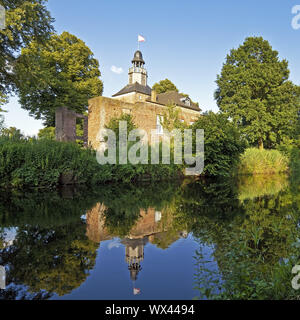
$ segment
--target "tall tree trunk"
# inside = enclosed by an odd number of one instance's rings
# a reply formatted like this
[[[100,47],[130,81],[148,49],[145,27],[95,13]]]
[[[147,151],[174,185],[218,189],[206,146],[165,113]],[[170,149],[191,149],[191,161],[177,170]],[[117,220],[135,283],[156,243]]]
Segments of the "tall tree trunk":
[[[264,139],[260,138],[259,137],[258,144],[260,150],[264,149],[263,140]]]

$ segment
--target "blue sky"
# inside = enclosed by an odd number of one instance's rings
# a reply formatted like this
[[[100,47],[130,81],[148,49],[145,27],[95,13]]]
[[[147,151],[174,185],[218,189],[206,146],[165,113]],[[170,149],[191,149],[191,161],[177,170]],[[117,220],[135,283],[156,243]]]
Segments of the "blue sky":
[[[89,46],[100,63],[101,77],[104,83],[104,96],[110,96],[127,84],[127,74],[130,62],[137,47],[137,35],[141,34],[146,38],[146,42],[141,44],[141,48],[149,75],[149,85],[166,78],[174,82],[181,92],[188,93],[194,101],[198,101],[203,110],[219,111],[212,96],[216,88],[216,75],[220,73],[225,58],[230,49],[238,47],[247,36],[262,36],[270,42],[274,49],[279,50],[280,57],[288,60],[291,73],[290,79],[300,86],[300,30],[293,29],[291,23],[293,18],[292,9],[295,5],[300,5],[300,0],[209,0],[164,0],[140,1],[132,0],[49,0],[48,7],[52,15],[56,19],[55,26],[57,32],[67,31],[74,34],[83,40]],[[25,134],[36,134],[42,126],[41,122],[29,117],[27,111],[22,110],[17,102],[17,98],[12,98],[5,108],[9,112],[5,114],[6,125],[19,127]],[[110,70],[112,66],[123,69],[123,73],[115,73]]]

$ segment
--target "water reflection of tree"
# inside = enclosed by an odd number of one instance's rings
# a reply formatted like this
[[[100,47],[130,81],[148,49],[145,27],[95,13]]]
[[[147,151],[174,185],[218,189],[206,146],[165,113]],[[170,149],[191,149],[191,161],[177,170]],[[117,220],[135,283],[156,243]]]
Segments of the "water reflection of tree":
[[[272,189],[271,195],[267,195],[266,189],[260,194],[256,189],[257,197],[250,199],[244,196],[242,201],[237,200],[239,192],[229,191],[218,193],[218,197],[214,197],[214,192],[207,194],[211,187],[207,188],[205,183],[200,189],[204,190],[201,196],[207,198],[202,200],[190,201],[189,206],[183,209],[183,213],[194,218],[193,229],[201,244],[213,245],[214,251],[213,255],[218,264],[219,271],[224,281],[215,282],[216,277],[210,277],[215,280],[211,282],[209,290],[203,290],[203,285],[206,268],[199,250],[196,257],[198,272],[196,276],[198,289],[209,294],[208,298],[251,299],[270,299],[278,297],[289,297],[293,292],[290,284],[291,278],[291,271],[297,252],[293,249],[293,245],[299,236],[299,231],[296,226],[299,218],[299,210],[294,201],[293,195],[287,190],[279,191],[275,195]],[[230,186],[230,181],[217,182],[213,189],[218,190],[222,189],[227,190],[225,185]],[[214,204],[213,208],[206,209],[206,200]],[[222,294],[218,294],[218,287],[222,287]],[[228,209],[233,211],[228,214]],[[232,190],[236,190],[233,185]],[[198,212],[198,218],[195,217]]]
[[[55,293],[59,295],[65,295],[81,285],[85,280],[89,271],[94,267],[98,244],[91,242],[86,236],[86,223],[81,217],[99,202],[103,203],[108,209],[105,213],[105,224],[114,235],[121,237],[126,235],[133,227],[140,215],[140,209],[147,210],[150,206],[159,210],[166,209],[179,190],[180,181],[179,182],[141,185],[109,185],[91,190],[80,190],[76,192],[69,192],[63,191],[63,195],[54,191],[50,193],[34,192],[22,194],[0,194],[0,227],[5,228],[13,227],[16,231],[16,236],[12,245],[4,247],[1,235],[0,264],[7,266],[7,282],[15,284],[0,294],[0,298],[11,299],[29,299],[46,299]]]
[[[92,269],[95,262],[97,245],[86,238],[86,225],[80,217],[96,202],[93,198],[76,195],[72,198],[63,198],[54,192],[50,194],[34,193],[23,195],[2,195],[0,222],[2,226],[11,227],[16,227],[16,236],[13,244],[2,249],[0,263],[7,266],[7,282],[16,284],[1,294],[3,298],[15,299],[19,294],[20,285],[27,286],[31,298],[37,299],[48,298],[54,293],[62,295],[70,292],[84,282],[88,274],[88,270]]]

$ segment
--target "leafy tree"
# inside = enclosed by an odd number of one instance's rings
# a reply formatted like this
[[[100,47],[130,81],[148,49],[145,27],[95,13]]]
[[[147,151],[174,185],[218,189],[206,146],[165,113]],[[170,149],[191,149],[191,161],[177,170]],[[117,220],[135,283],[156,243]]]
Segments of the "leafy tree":
[[[158,94],[167,92],[174,91],[178,92],[178,90],[176,86],[168,79],[164,79],[166,80],[162,80],[157,83],[154,84],[152,88],[154,90],[158,93]]]
[[[185,124],[180,121],[180,116],[181,110],[178,108],[173,104],[167,106],[167,111],[163,113],[163,121],[162,125],[164,129],[166,129],[170,132],[174,129],[183,129],[187,126]]]
[[[16,238],[14,245],[1,252],[4,264],[10,264],[10,270],[8,276],[9,282],[23,283],[28,286],[29,292],[38,292],[45,289],[48,293],[56,293],[61,296],[66,294],[79,287],[86,279],[89,270],[93,269],[95,262],[97,245],[86,238],[86,226],[79,218],[73,223],[55,227],[49,226],[45,228],[38,226],[26,225],[28,226],[19,226]],[[21,268],[24,264],[27,268]]]
[[[107,126],[105,127],[108,129],[110,129],[115,132],[117,141],[118,141],[119,137],[119,122],[122,121],[126,121],[127,123],[127,134],[129,134],[132,130],[137,129],[137,128],[134,122],[133,116],[129,114],[124,114],[119,117],[117,117],[111,118]]]
[[[298,118],[298,112],[300,108],[299,97],[300,92],[298,87],[288,80],[289,76],[288,62],[285,60],[279,60],[278,52],[273,50],[269,42],[260,37],[249,37],[245,41],[238,49],[233,49],[227,57],[221,72],[216,81],[218,88],[215,95],[219,109],[234,121],[240,128],[242,132],[252,145],[257,144],[261,148],[265,147],[272,148],[278,145],[283,141],[285,137],[293,137],[296,133]]]
[[[0,116],[0,134],[1,134],[4,128],[4,118],[1,114]]]
[[[94,58],[91,50],[86,46],[84,42],[68,32],[64,32],[60,35],[53,35],[48,41],[43,44],[33,41],[24,49],[15,67],[18,72],[18,88],[21,106],[37,119],[43,119],[46,126],[54,126],[55,118],[55,111],[57,107],[65,106],[79,113],[83,113],[87,110],[88,100],[93,97],[101,95],[103,90],[103,83],[99,78],[101,74],[99,68],[99,62]]]
[[[15,71],[14,69],[15,61],[19,54],[21,49],[30,43],[33,38],[39,43],[49,38],[50,35],[53,31],[52,23],[53,21],[45,5],[48,0],[0,0],[0,4],[6,9],[6,27],[4,30],[0,30],[0,50],[1,54],[0,59],[0,105],[6,102],[7,96],[15,87]]]
[[[175,91],[178,92],[180,92],[179,91],[175,85],[168,79],[164,79],[166,80],[162,80],[157,83],[154,84],[152,88],[152,89],[156,91],[157,95],[158,94]],[[188,94],[182,93],[180,93],[181,95],[185,97],[190,98]],[[197,104],[199,107],[199,104],[195,102],[192,101],[192,102]]]
[[[2,131],[2,135],[6,136],[10,138],[16,139],[18,140],[24,138],[24,136],[21,132],[19,128],[18,130],[16,127],[11,127],[7,128],[3,128]]]
[[[217,114],[210,112],[205,116],[200,117],[193,125],[193,129],[204,129],[204,135],[205,151],[204,155],[205,159],[204,174],[214,176],[229,176],[233,171],[234,167],[238,161],[239,155],[243,152],[246,145],[237,128],[233,123],[228,120],[224,114]]]
[[[39,130],[38,134],[38,138],[40,139],[55,140],[55,127],[46,127],[44,128]]]

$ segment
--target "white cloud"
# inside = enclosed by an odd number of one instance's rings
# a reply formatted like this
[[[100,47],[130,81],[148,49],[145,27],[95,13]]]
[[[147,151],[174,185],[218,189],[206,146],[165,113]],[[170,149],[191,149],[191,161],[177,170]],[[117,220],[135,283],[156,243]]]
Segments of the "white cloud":
[[[123,73],[123,69],[121,67],[119,68],[113,65],[111,68],[111,71],[114,73],[119,74]]]
[[[115,240],[111,241],[108,245],[108,249],[110,250],[114,248],[118,248],[122,245],[121,244],[118,240]]]

